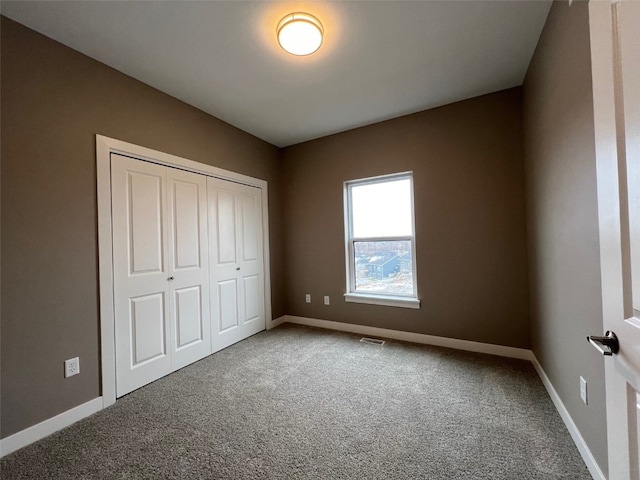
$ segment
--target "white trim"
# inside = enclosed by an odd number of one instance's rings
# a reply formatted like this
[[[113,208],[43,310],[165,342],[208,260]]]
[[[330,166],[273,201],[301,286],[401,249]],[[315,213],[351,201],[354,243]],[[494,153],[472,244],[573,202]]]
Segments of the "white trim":
[[[270,260],[269,224],[268,191],[266,180],[264,183],[264,187],[261,187],[262,197],[262,223],[263,249],[264,301],[265,323],[265,329],[269,329],[272,328],[273,320],[272,316],[271,289]]]
[[[96,135],[97,192],[98,210],[98,243],[99,265],[100,318],[102,375],[101,379],[103,406],[107,407],[116,401],[115,335],[115,322],[113,296],[112,231],[111,222],[111,193],[110,156],[114,153],[222,179],[255,187],[261,189],[264,249],[263,254],[264,276],[264,293],[265,329],[273,328],[271,305],[270,262],[268,211],[268,186],[266,181],[197,162],[173,155],[100,135]]]
[[[101,379],[103,407],[114,404],[116,399],[115,354],[114,306],[112,248],[111,195],[110,161],[103,161],[109,159],[111,145],[106,137],[96,135],[97,177],[98,242],[99,262],[99,287],[101,347]]]
[[[198,162],[174,155],[133,144],[104,136],[100,135],[96,135],[96,139],[97,143],[101,143],[108,148],[108,152],[103,149],[98,149],[98,153],[115,153],[126,156],[131,156],[154,163],[176,168],[180,168],[186,170],[240,183],[259,188],[267,188],[267,181]]]
[[[374,295],[358,293],[348,293],[343,295],[346,302],[369,304],[396,307],[416,309],[420,309],[420,300],[409,297],[401,297],[381,295]]]
[[[512,347],[477,342],[429,335],[381,328],[361,325],[350,324],[304,317],[285,315],[286,319],[284,322],[353,333],[417,343],[444,347],[488,354],[511,358],[531,360],[534,356],[530,350]]]
[[[285,315],[282,316],[272,321],[270,325],[266,328],[269,330],[275,328],[280,325],[287,322],[287,316]]]
[[[76,422],[89,416],[103,409],[103,399],[100,397],[94,399],[28,428],[14,434],[4,439],[0,440],[0,457],[5,456],[71,425]]]
[[[531,361],[548,393],[579,451],[589,471],[594,479],[599,480],[606,480],[606,477],[598,465],[588,446],[585,441],[553,385],[533,353],[531,355]]]

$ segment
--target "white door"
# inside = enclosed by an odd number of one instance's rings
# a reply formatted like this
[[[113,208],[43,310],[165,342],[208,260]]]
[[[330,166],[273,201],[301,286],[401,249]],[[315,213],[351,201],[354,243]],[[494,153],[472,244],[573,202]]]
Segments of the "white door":
[[[212,346],[215,352],[265,329],[263,247],[261,191],[257,188],[208,177],[210,268],[211,282]]]
[[[640,190],[640,2],[591,1],[590,16],[595,121],[598,197],[603,303],[603,330],[614,332],[619,342],[619,350],[600,344],[600,348],[610,354],[605,361],[609,471],[610,480],[640,479]]]
[[[173,371],[211,354],[211,323],[209,307],[209,268],[207,232],[207,209],[206,176],[171,168],[167,168],[168,203],[168,252],[170,287],[169,305],[172,322],[172,337],[171,354]]]
[[[115,334],[116,342],[116,396],[121,396],[211,353],[208,284],[206,189],[205,177],[114,154],[111,159]]]

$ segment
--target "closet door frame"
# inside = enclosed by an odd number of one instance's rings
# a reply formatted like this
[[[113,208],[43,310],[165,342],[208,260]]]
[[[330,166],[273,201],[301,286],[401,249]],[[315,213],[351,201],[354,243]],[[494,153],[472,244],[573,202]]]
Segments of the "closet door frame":
[[[118,154],[162,165],[218,178],[259,188],[261,192],[263,243],[265,328],[270,329],[276,326],[272,319],[271,300],[268,212],[268,187],[266,181],[208,165],[100,135],[96,135],[97,196],[98,218],[98,247],[100,326],[101,344],[101,393],[104,408],[115,403],[116,399],[115,317],[114,310],[114,293],[112,220],[111,197],[111,154]]]

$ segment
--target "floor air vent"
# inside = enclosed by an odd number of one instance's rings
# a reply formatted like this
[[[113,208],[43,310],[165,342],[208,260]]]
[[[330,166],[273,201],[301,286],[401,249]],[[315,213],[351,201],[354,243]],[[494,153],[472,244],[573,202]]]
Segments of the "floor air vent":
[[[365,337],[364,337],[360,339],[360,342],[365,343],[377,345],[384,345],[385,343],[385,341],[383,340]]]

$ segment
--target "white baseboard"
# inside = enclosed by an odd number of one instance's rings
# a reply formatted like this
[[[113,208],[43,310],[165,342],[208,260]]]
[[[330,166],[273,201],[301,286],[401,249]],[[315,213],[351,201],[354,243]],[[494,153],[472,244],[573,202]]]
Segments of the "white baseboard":
[[[10,436],[0,440],[0,457],[5,456],[17,450],[37,441],[103,409],[103,400],[101,396],[69,410]]]
[[[267,330],[269,330],[278,326],[287,321],[287,316],[285,315],[271,321],[269,325],[267,325]]]
[[[350,324],[310,318],[285,315],[285,322],[346,332],[392,339],[410,342],[444,347],[519,359],[531,360],[534,356],[530,350],[518,348],[436,336],[394,330],[374,327]]]
[[[573,420],[553,385],[535,356],[532,353],[532,363],[563,421],[587,466],[588,469],[594,479],[599,480],[606,480],[606,478],[596,461]]]

